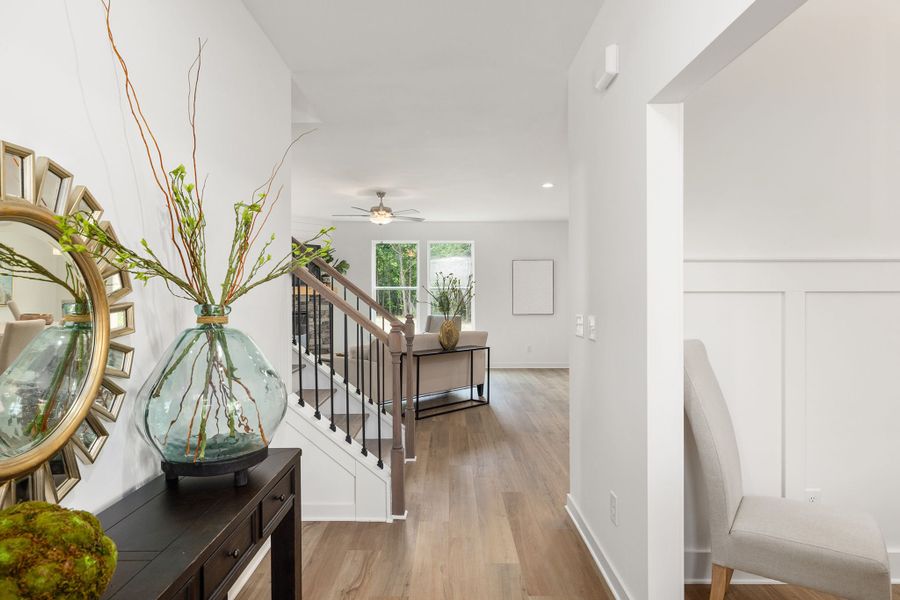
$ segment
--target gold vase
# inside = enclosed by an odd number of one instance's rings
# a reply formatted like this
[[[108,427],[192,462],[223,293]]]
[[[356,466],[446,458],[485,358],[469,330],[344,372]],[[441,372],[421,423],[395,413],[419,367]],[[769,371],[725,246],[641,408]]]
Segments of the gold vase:
[[[459,341],[460,332],[454,320],[444,320],[440,327],[439,334],[439,341],[441,346],[445,351],[449,351],[455,349]]]

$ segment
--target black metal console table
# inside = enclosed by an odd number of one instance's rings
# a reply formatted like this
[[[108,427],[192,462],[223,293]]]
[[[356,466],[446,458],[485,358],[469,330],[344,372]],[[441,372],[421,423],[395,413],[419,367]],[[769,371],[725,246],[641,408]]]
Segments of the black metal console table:
[[[486,346],[466,345],[468,346],[458,346],[452,350],[437,349],[417,351],[413,352],[416,372],[414,407],[416,420],[423,419],[490,404],[490,382],[491,370],[490,347]],[[420,409],[420,380],[421,358],[439,356],[454,353],[469,353],[470,362],[469,369],[469,398],[441,404],[436,406]],[[474,354],[479,351],[486,351],[486,364],[485,393],[482,400],[481,391],[482,386],[474,384]],[[401,357],[401,374],[403,367],[404,353]],[[475,395],[476,386],[479,392],[477,399]],[[446,391],[452,391],[466,388],[464,387]],[[458,406],[463,404],[467,406]]]
[[[247,485],[235,488],[232,475],[202,478],[182,478],[176,485],[168,484],[162,475],[97,515],[107,534],[116,543],[119,555],[117,568],[103,600],[225,600],[228,592],[266,538],[271,537],[272,599],[297,600],[301,598],[300,449],[270,449],[267,459],[250,469]]]

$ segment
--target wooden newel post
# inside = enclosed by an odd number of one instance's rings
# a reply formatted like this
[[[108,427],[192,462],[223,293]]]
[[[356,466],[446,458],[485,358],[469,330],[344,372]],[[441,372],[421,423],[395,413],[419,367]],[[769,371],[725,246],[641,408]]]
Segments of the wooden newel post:
[[[405,460],[403,444],[402,421],[402,399],[401,358],[403,351],[404,325],[397,323],[392,323],[389,342],[392,364],[392,435],[391,468],[392,506],[392,514],[396,517],[404,517],[406,512],[405,505],[405,483],[404,470]]]
[[[406,349],[406,396],[407,402],[405,415],[406,435],[406,459],[415,459],[416,455],[415,442],[415,436],[416,418],[414,402],[414,379],[413,344],[415,336],[415,323],[412,315],[407,315],[405,325]]]

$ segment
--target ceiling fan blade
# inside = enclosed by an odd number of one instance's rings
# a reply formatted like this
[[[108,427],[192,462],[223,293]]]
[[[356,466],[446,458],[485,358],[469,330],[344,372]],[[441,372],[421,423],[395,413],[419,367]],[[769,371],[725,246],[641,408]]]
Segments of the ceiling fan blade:
[[[354,209],[368,213],[370,212],[370,209],[366,209],[359,207],[355,206],[351,206],[352,209]]]
[[[367,213],[365,214],[334,214],[330,215],[333,217],[354,218],[369,218],[369,214]]]
[[[416,209],[403,209],[405,210],[396,211],[395,210],[393,214],[398,215],[404,213],[419,213],[420,211]]]
[[[421,222],[425,221],[425,218],[419,217],[401,216],[397,216],[395,212],[394,216],[394,220],[412,221],[417,222]]]

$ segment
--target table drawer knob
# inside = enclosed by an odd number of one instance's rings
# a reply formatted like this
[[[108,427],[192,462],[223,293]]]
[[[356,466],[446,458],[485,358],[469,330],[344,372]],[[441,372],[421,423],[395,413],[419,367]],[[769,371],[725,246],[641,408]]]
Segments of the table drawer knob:
[[[277,495],[277,500],[284,502],[286,499],[286,495],[283,493],[278,496]]]
[[[230,554],[230,556],[236,559],[240,556],[241,552],[240,548],[235,548]]]

